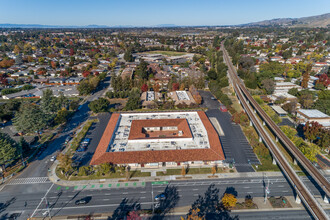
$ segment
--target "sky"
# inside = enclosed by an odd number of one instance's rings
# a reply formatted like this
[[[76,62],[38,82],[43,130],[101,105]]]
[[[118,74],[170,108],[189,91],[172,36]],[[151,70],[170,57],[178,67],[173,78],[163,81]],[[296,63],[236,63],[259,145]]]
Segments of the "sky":
[[[276,18],[296,18],[324,14],[330,12],[330,0],[92,0],[0,0],[0,23],[23,24],[64,25],[93,25],[91,24],[114,26],[122,25],[143,26],[150,26],[162,24],[172,24],[186,26],[213,25],[231,25],[242,24]]]

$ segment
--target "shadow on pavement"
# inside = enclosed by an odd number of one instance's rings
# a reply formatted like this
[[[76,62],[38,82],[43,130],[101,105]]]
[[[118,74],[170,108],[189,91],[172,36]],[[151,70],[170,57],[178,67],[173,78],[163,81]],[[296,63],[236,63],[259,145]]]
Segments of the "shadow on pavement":
[[[165,216],[171,212],[175,207],[177,204],[179,200],[179,194],[176,186],[167,186],[162,194],[164,194],[166,198],[160,201],[159,202],[159,207],[155,210],[155,214],[151,217],[152,220],[165,219]]]
[[[15,203],[16,199],[14,196],[13,199],[12,197],[9,201],[8,199],[5,203],[0,203],[0,213],[4,212],[7,208],[9,206],[14,203]],[[5,215],[0,216],[0,220],[4,219],[8,219],[8,213],[3,214]]]
[[[219,196],[219,189],[215,188],[214,184],[213,184],[208,187],[208,188],[205,193],[204,196],[199,195],[198,199],[192,204],[192,206],[187,215],[187,219],[199,219],[198,216],[202,219],[223,220],[235,220],[239,219],[238,216],[232,217],[229,215],[230,211],[222,206],[221,203],[221,199]],[[230,192],[237,191],[234,189],[229,189]],[[228,187],[227,189],[230,188],[234,188],[232,187]]]
[[[130,200],[129,200],[126,198],[124,198],[116,209],[111,217],[108,217],[108,220],[117,220],[126,219],[130,212],[135,211],[137,211],[141,209],[140,203],[136,201]]]

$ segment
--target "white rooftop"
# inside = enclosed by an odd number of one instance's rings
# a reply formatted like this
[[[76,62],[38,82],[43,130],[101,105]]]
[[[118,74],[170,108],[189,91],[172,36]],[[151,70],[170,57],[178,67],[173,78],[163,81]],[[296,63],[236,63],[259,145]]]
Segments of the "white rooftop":
[[[271,106],[274,110],[275,111],[279,114],[286,114],[288,113],[279,106],[274,105],[272,106]]]
[[[149,113],[122,113],[118,120],[117,124],[107,150],[108,152],[129,151],[161,150],[191,149],[197,149],[210,148],[207,132],[202,121],[199,116],[197,112],[151,112]],[[188,139],[173,138],[169,140],[170,139],[157,139],[156,140],[145,139],[145,141],[129,141],[128,139],[132,122],[133,120],[158,119],[176,119],[178,118],[182,118],[186,119],[191,131],[192,138]]]
[[[190,99],[186,91],[176,91],[177,97],[178,95],[178,100],[190,100]]]
[[[297,110],[300,112],[307,116],[307,117],[312,118],[330,118],[330,116],[329,116],[318,110],[314,109],[299,109],[301,110]]]

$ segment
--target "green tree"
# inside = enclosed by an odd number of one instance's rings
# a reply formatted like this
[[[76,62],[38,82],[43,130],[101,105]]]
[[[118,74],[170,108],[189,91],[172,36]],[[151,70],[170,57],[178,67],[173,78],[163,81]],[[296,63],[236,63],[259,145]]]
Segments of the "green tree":
[[[22,132],[29,133],[37,133],[37,134],[40,140],[40,134],[39,132],[47,126],[48,118],[38,105],[29,103],[22,106],[18,112],[16,112],[15,117],[13,120],[13,123],[17,130]]]
[[[77,88],[79,92],[80,95],[86,95],[90,94],[93,90],[93,88],[87,79],[86,79],[82,81],[81,81]]]
[[[104,98],[100,98],[96,100],[95,100],[90,103],[89,103],[88,107],[94,112],[96,113],[103,112],[107,111],[108,109],[109,104],[110,104],[108,100]]]
[[[293,128],[289,126],[285,125],[286,126],[280,126],[280,128],[287,137],[291,140],[293,139],[293,138],[297,133],[296,129]]]
[[[56,116],[54,120],[56,124],[58,124],[65,123],[67,120],[68,114],[69,116],[69,112],[66,108],[62,108],[62,109],[58,111]]]
[[[266,90],[267,94],[272,94],[274,92],[275,86],[274,80],[270,79],[265,79],[261,81],[262,87],[263,88]]]
[[[129,49],[127,49],[124,55],[124,58],[126,62],[133,62],[134,61],[134,57],[132,55],[132,51],[129,47]]]
[[[16,158],[18,153],[18,146],[16,142],[7,134],[3,133],[0,133],[0,165],[2,166],[2,170],[5,171],[5,164],[10,161]]]

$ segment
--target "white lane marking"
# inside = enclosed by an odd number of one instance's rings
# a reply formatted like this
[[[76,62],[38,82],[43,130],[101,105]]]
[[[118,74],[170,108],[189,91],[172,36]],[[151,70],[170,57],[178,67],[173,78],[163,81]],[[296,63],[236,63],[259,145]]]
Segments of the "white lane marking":
[[[199,189],[193,189],[193,191],[197,191]]]
[[[242,188],[246,188],[246,189],[251,187],[246,186]]]
[[[277,187],[286,187],[284,185],[280,185]]]
[[[247,192],[248,194],[252,194],[254,192]]]
[[[123,192],[125,193],[121,193],[124,194],[128,194],[128,192]]]
[[[104,194],[108,196],[112,194],[109,193]]]
[[[147,193],[145,191],[141,191],[143,192],[139,192],[142,194]]]
[[[85,208],[83,209],[90,208],[105,207],[117,206],[121,204],[106,204],[104,205],[98,205],[84,206],[80,206],[64,207],[56,208],[52,208],[52,210],[70,209],[78,209]],[[151,204],[154,202],[143,202],[145,203],[141,203],[139,204],[146,205]],[[38,209],[38,211],[45,211],[48,209],[44,208],[46,209]]]
[[[141,197],[141,199],[145,199],[147,197]]]
[[[103,201],[107,201],[111,199],[103,199]]]
[[[51,189],[54,185],[54,182],[47,191],[43,197],[42,197],[40,202],[32,214],[31,217],[32,218],[40,206],[44,199],[47,195]]]
[[[194,194],[194,196],[199,196],[199,194]]]

